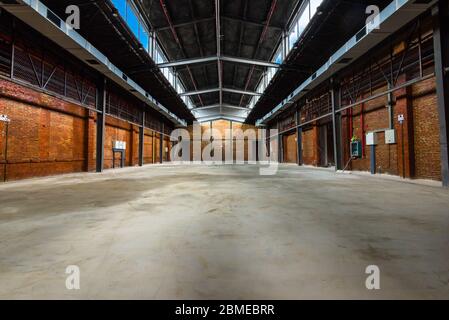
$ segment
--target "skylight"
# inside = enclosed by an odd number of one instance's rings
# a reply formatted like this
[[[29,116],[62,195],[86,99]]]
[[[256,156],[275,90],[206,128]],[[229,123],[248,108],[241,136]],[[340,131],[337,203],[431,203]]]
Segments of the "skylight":
[[[111,1],[136,38],[140,43],[145,51],[152,57],[153,61],[157,64],[168,62],[168,61],[156,38],[155,34],[151,33],[138,12],[135,6],[131,0],[111,0]],[[164,76],[179,95],[184,94],[186,90],[179,76],[175,75],[172,68],[162,68],[161,71]],[[190,97],[182,96],[182,100],[191,111],[195,107]]]
[[[291,24],[287,35],[282,40],[272,60],[273,63],[282,64],[295,46],[298,40],[304,32],[309,23],[318,12],[318,8],[324,0],[305,0],[302,4]],[[256,92],[262,93],[267,89],[278,70],[277,68],[267,68],[267,70],[262,76],[256,89]],[[252,110],[259,100],[261,96],[254,96],[250,101],[248,108]]]

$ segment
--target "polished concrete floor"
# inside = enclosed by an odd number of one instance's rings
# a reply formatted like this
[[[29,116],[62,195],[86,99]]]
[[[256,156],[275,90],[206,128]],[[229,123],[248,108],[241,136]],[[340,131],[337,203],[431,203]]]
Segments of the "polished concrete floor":
[[[0,184],[0,298],[127,299],[259,299],[356,298],[368,299],[389,298],[449,298],[449,191],[436,186],[420,185],[362,175],[337,174],[332,171],[283,165],[276,176],[260,176],[257,166],[176,166],[164,165],[108,171],[103,174],[77,174]],[[365,286],[365,269],[369,264],[380,267],[380,290],[368,291]],[[71,264],[80,268],[80,290],[67,290],[65,270]]]

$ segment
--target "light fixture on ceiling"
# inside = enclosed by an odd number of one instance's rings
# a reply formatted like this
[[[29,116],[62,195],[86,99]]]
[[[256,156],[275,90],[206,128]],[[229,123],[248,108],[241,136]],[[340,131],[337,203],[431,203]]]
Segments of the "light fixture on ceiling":
[[[119,15],[118,10],[116,8],[112,8],[112,14],[114,17],[118,17]]]
[[[319,16],[321,16],[323,13],[322,6],[321,5],[317,7],[316,15]]]

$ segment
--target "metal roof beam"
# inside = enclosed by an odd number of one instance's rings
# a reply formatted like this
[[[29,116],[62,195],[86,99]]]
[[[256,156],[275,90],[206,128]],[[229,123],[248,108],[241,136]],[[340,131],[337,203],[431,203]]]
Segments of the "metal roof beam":
[[[223,92],[234,93],[244,95],[259,96],[263,95],[260,93],[251,91],[239,90],[235,89],[223,88]]]
[[[222,19],[234,22],[240,22],[250,25],[258,27],[267,27],[270,29],[276,30],[279,31],[283,31],[285,30],[281,27],[270,25],[267,26],[267,25],[263,23],[259,23],[254,21],[250,21],[246,19],[242,18],[233,17],[227,16],[221,16]]]
[[[212,88],[214,89],[209,89],[194,91],[182,93],[181,92],[180,96],[189,96],[205,94],[218,92],[221,90],[218,88]]]
[[[224,114],[218,114],[213,116],[209,116],[197,117],[196,119],[200,122],[204,122],[218,120],[227,120],[244,123],[246,119],[245,117],[241,117],[236,115],[228,114],[222,113]]]
[[[211,88],[213,89],[208,89],[195,91],[187,92],[180,94],[180,96],[188,96],[204,94],[218,92],[222,91],[225,92],[238,94],[245,95],[257,96],[261,96],[261,93],[251,91],[247,91],[235,89],[227,88]]]
[[[190,21],[183,23],[173,24],[174,29],[175,28],[178,28],[187,26],[194,25],[205,22],[210,22],[215,21],[215,17],[208,17],[210,18],[199,19]],[[159,32],[169,30],[171,29],[170,26],[165,26],[167,27],[163,27],[155,28],[154,30],[155,32]]]
[[[247,111],[249,110],[248,108],[240,107],[233,105],[225,104],[219,105],[221,104],[218,104],[214,105],[206,106],[202,107],[198,107],[191,110],[198,111],[211,109],[220,108],[220,107],[225,108],[237,110]]]
[[[237,57],[225,56],[221,56],[220,58],[216,56],[211,56],[207,57],[191,59],[186,59],[170,62],[158,64],[159,69],[160,68],[179,67],[180,66],[197,64],[216,61],[220,60],[226,62],[237,63],[251,65],[266,67],[275,68],[279,68],[282,66],[276,63],[259,60],[242,58]]]
[[[194,59],[186,59],[170,62],[160,64],[156,65],[160,68],[165,68],[176,67],[180,66],[196,64],[209,62],[213,61],[217,61],[219,59],[215,56],[211,56],[209,57],[200,58]]]
[[[222,14],[221,19],[227,20],[233,22],[240,22],[245,24],[254,26],[259,27],[264,27],[267,26],[263,23],[248,20],[244,18],[233,17],[229,16],[223,16]],[[211,22],[216,20],[215,16],[213,17],[206,18],[194,20],[182,23],[173,24],[174,29],[175,28],[179,28],[188,26],[198,24],[205,22]],[[164,27],[157,27],[153,29],[153,31],[158,32],[169,30],[171,29],[169,25]],[[278,26],[273,26],[269,25],[268,28],[279,31],[283,31],[283,28]]]
[[[240,58],[227,56],[223,56],[222,55],[221,60],[227,62],[231,62],[243,64],[254,65],[265,67],[276,68],[280,68],[280,65],[276,63],[268,62],[260,60],[250,59]]]

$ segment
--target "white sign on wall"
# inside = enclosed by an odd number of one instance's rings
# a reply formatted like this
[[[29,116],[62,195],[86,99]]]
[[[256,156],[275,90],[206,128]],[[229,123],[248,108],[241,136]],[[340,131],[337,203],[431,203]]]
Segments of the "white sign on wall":
[[[5,122],[10,122],[10,120],[7,115],[0,115],[0,121]]]
[[[366,134],[366,145],[370,146],[375,145],[377,145],[377,134],[374,132],[370,132]]]
[[[386,130],[385,133],[385,143],[388,144],[396,144],[396,131],[393,129],[389,130]]]
[[[114,149],[121,150],[126,150],[126,142],[122,141],[114,141],[113,145]]]

